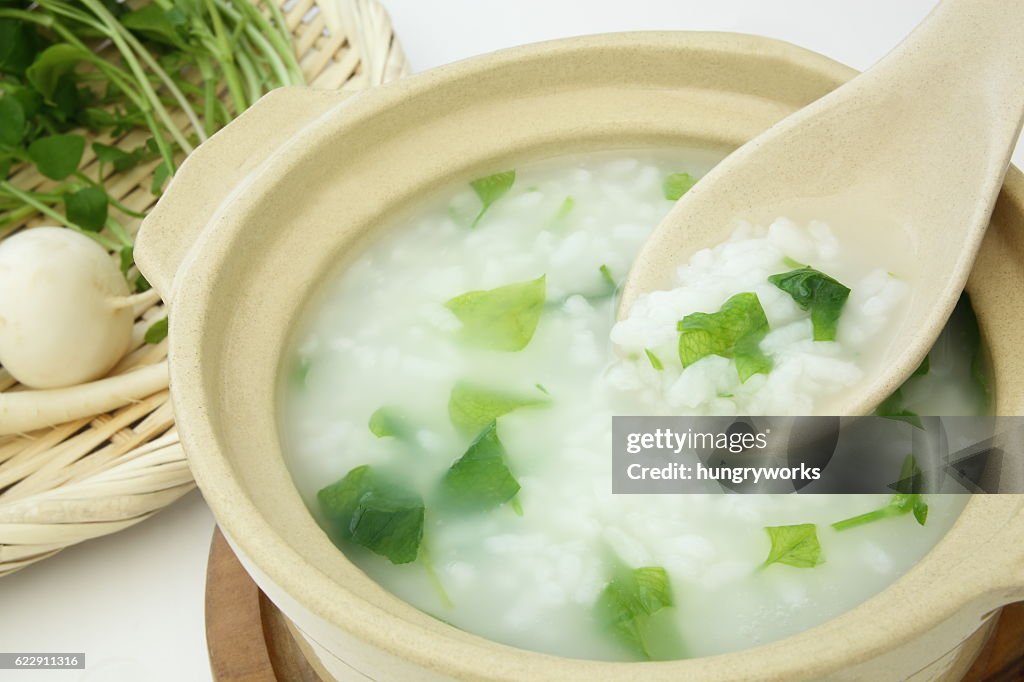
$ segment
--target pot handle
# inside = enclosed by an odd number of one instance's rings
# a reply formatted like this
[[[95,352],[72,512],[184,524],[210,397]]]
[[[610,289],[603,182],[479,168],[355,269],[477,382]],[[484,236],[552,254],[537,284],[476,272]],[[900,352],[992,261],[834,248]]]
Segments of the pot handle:
[[[265,161],[296,132],[319,116],[356,93],[336,90],[318,90],[300,86],[280,88],[269,92],[238,117],[202,144],[183,162],[155,207],[144,220],[136,239],[134,255],[140,271],[166,302],[171,299],[175,273],[194,242],[215,213],[242,180]]]

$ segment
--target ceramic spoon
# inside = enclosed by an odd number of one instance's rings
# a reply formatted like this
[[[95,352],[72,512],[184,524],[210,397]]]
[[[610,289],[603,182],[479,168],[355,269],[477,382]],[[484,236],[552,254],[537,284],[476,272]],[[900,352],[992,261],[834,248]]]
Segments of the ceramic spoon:
[[[733,153],[692,188],[663,220],[645,244],[624,285],[619,314],[622,318],[640,293],[672,287],[674,271],[696,251],[726,241],[741,218],[765,225],[780,215],[803,221],[814,219],[828,222],[844,244],[853,243],[865,254],[910,283],[911,295],[904,314],[887,328],[884,351],[857,386],[819,409],[823,414],[866,414],[898,387],[923,360],[958,300],[985,232],[1024,114],[1024,0],[946,0],[899,46],[868,71],[814,103],[789,116]]]

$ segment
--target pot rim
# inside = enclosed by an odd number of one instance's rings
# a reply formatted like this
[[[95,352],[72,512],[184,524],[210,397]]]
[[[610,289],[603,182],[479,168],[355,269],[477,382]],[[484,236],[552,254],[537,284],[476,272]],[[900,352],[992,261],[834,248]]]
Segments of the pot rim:
[[[252,209],[238,197],[271,191],[277,177],[302,162],[312,148],[342,127],[351,127],[399,102],[453,81],[493,76],[502,69],[526,60],[577,58],[592,50],[668,49],[682,45],[714,53],[783,60],[813,74],[843,82],[856,72],[824,56],[778,40],[741,34],[692,32],[641,32],[592,35],[517,47],[447,65],[368,92],[346,103],[341,116],[335,108],[309,124],[273,155],[274,161],[251,175],[216,214],[217,230],[206,230],[185,259],[176,278],[172,307],[176,313],[170,341],[172,397],[180,432],[195,477],[226,536],[266,577],[320,618],[370,644],[426,668],[467,679],[593,680],[626,678],[639,674],[650,680],[701,679],[725,673],[747,679],[802,679],[833,671],[837,660],[853,661],[871,657],[922,634],[981,596],[1003,586],[989,576],[978,584],[933,588],[919,577],[935,555],[961,535],[968,520],[984,510],[1007,520],[1017,515],[1023,503],[1021,496],[984,496],[971,499],[957,523],[925,557],[889,587],[853,609],[819,626],[762,646],[717,656],[675,661],[631,663],[569,659],[511,647],[440,624],[435,631],[405,620],[357,595],[306,561],[266,520],[235,477],[231,465],[220,448],[215,430],[206,418],[207,405],[195,398],[207,395],[202,370],[201,322],[211,315],[212,274],[231,256],[230,242]],[[919,597],[927,592],[945,597],[922,600],[883,627],[856,626],[866,612],[908,590]],[[1024,177],[1011,168],[1006,188],[1016,204],[1024,204]],[[974,539],[975,549],[990,543],[991,537]],[[960,571],[975,564],[969,556],[959,564]],[[793,646],[803,647],[805,657],[793,657]],[[388,599],[408,609],[409,605],[386,592]],[[858,627],[857,637],[851,637],[849,627]],[[832,646],[841,639],[843,649]]]

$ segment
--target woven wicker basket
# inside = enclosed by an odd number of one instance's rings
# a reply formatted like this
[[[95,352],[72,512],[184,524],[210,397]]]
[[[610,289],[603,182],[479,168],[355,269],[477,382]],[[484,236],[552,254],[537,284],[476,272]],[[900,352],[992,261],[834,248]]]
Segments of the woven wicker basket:
[[[149,325],[167,314],[158,300],[138,312],[132,351],[112,373],[116,374],[151,366],[153,395],[126,403],[112,396],[116,409],[24,434],[0,437],[0,577],[50,556],[73,544],[121,530],[149,517],[195,487],[176,434],[166,386],[166,343],[144,345],[143,336]],[[374,0],[332,0],[339,29],[329,33],[324,18],[314,0],[288,0],[281,5],[293,35],[293,45],[309,85],[326,89],[357,89],[395,79],[405,73],[408,67],[385,10]],[[145,212],[156,201],[149,188],[157,161],[106,181],[108,191],[131,209]],[[14,184],[33,189],[46,187],[47,181],[30,168],[23,168],[14,175]],[[10,395],[23,389],[0,367],[0,391]],[[133,148],[145,138],[141,131],[107,143]],[[98,169],[87,154],[85,172],[94,176]],[[119,214],[133,234],[139,222]],[[28,227],[45,223],[40,215],[17,227]]]

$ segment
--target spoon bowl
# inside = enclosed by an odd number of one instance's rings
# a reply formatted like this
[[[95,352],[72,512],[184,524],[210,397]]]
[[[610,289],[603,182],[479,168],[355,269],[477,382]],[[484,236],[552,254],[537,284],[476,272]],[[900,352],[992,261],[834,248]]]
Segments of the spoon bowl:
[[[885,265],[912,286],[910,300],[888,331],[886,342],[857,386],[819,407],[822,414],[867,414],[916,370],[942,329],[962,291],[991,216],[1024,115],[1024,2],[997,0],[946,0],[899,46],[868,71],[772,127],[729,156],[682,197],[645,243],[623,286],[618,316],[625,317],[638,295],[672,287],[674,271],[697,251],[725,241],[740,220],[765,225],[782,215],[800,222],[819,220],[828,223],[842,240],[870,257],[881,252]]]

